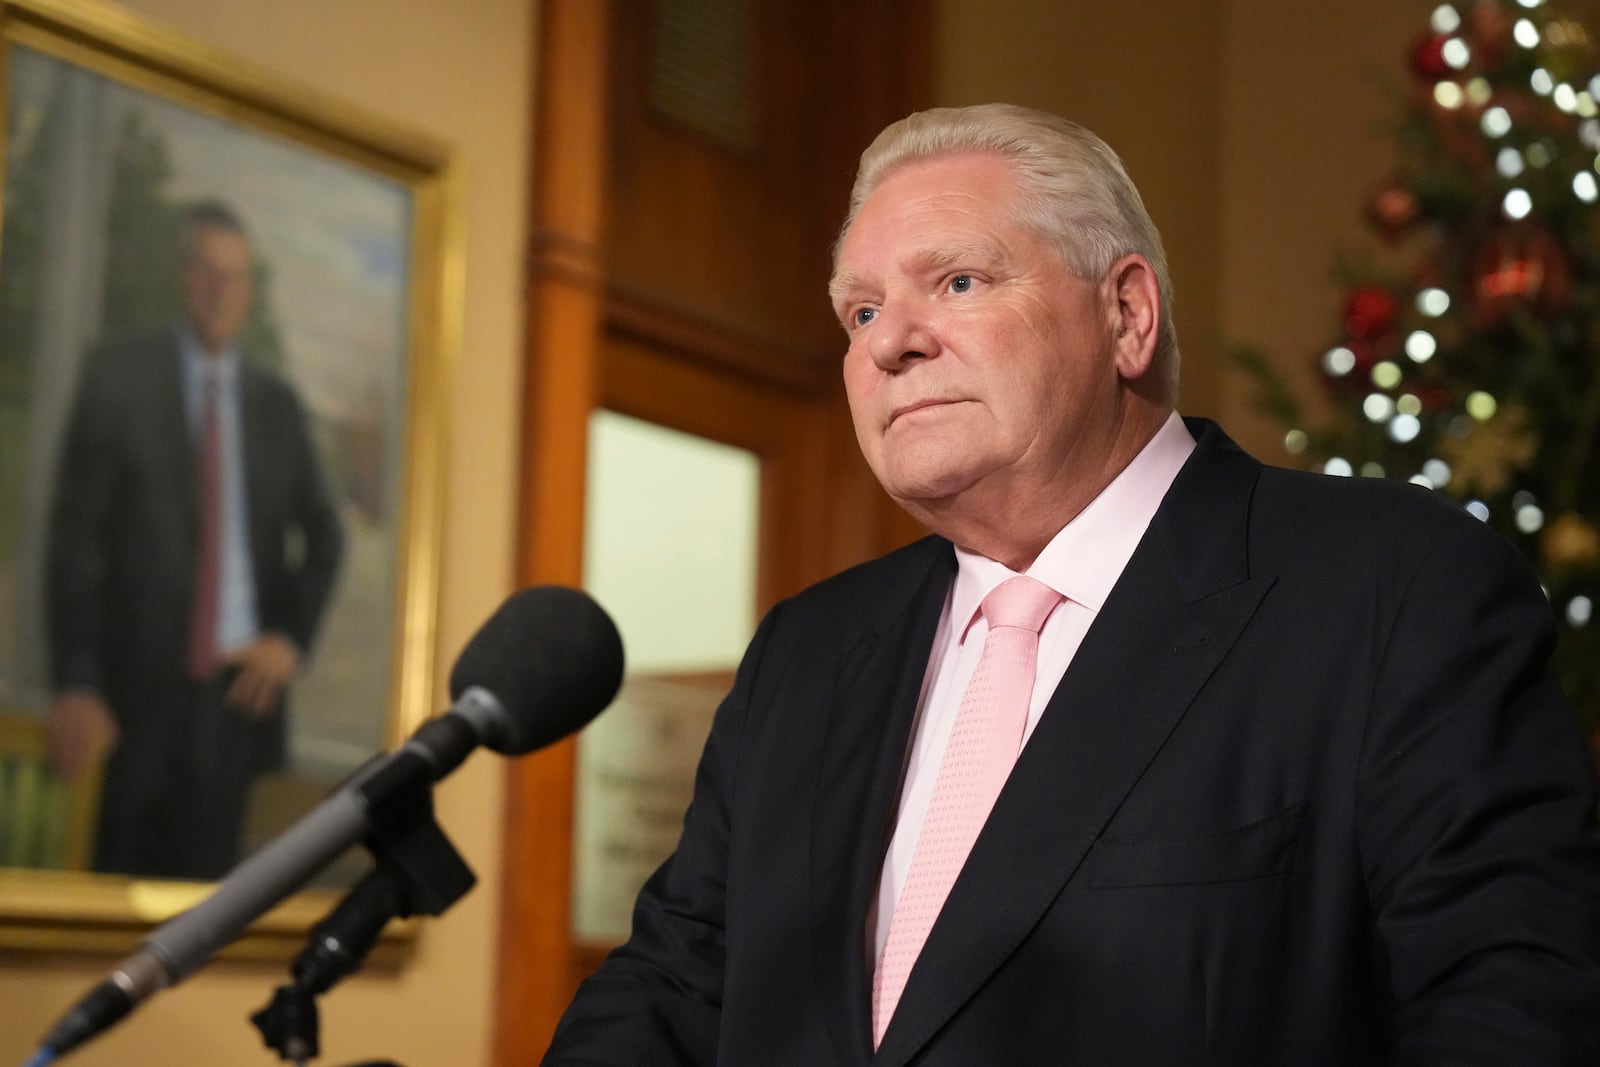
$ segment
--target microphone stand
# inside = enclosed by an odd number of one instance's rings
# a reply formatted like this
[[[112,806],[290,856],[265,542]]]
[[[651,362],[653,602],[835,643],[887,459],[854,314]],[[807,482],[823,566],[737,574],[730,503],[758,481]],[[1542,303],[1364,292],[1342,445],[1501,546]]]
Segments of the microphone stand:
[[[311,932],[306,945],[290,964],[291,981],[279,987],[268,1005],[250,1017],[268,1047],[300,1067],[319,1054],[319,1016],[315,998],[358,969],[389,919],[440,914],[475,885],[476,878],[434,819],[430,784],[426,775],[412,774],[397,761],[386,773],[395,775],[396,788],[382,788],[385,774],[376,775],[369,795],[383,798],[368,811],[370,829],[363,842],[377,864]],[[350,1067],[398,1067],[386,1061],[374,1061]]]

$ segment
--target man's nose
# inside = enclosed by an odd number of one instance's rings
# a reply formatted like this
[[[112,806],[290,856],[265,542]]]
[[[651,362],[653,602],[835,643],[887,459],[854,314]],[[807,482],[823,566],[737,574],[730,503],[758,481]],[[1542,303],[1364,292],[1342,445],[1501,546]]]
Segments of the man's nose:
[[[933,358],[939,354],[939,344],[931,325],[924,314],[913,304],[906,303],[886,304],[879,308],[879,317],[872,331],[870,351],[874,363],[886,371],[897,371],[912,361]]]

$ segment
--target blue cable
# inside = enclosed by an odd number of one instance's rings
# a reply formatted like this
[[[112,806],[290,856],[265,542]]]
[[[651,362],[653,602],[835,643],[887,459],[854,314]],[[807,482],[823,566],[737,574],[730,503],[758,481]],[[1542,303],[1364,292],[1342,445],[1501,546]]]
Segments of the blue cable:
[[[41,1047],[24,1065],[24,1067],[47,1067],[55,1058],[55,1051],[47,1047]]]

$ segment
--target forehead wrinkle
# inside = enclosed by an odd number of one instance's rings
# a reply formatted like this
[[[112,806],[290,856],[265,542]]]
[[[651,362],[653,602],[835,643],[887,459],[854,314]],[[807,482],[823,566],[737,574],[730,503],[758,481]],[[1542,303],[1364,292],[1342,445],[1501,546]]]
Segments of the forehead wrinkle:
[[[913,275],[939,272],[957,267],[991,266],[1007,257],[1004,245],[991,241],[974,239],[948,242],[911,252],[906,258],[902,270]],[[847,268],[836,271],[828,285],[829,298],[836,304],[846,295],[868,287],[863,275]]]
[[[995,242],[982,240],[964,240],[944,243],[915,253],[907,261],[910,272],[915,273],[935,272],[963,266],[991,265],[1005,258],[1003,247]]]

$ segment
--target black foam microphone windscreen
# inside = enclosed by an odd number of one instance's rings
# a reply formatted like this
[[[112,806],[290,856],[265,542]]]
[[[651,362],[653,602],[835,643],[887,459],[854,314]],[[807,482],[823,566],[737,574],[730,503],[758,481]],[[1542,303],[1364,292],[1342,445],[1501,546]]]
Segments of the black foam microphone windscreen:
[[[508,713],[501,728],[482,742],[501,754],[516,755],[534,751],[581,729],[611,702],[620,687],[625,663],[621,638],[611,618],[591,597],[579,590],[558,586],[537,586],[522,590],[505,601],[464,647],[450,674],[449,689],[453,702],[474,686],[494,694]]]

